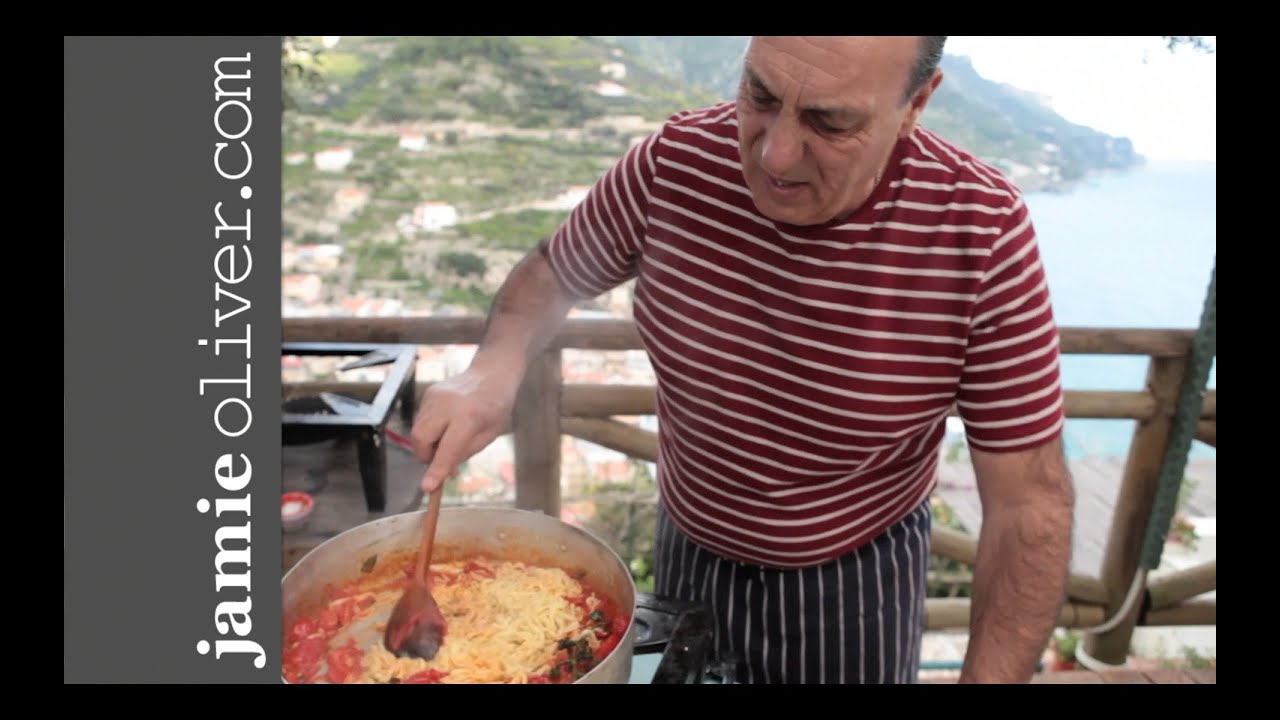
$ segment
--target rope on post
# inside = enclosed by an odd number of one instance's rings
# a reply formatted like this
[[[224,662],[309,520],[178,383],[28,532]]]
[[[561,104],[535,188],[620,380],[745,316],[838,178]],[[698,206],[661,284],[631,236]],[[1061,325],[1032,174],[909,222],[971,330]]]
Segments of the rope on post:
[[[1176,415],[1162,462],[1152,511],[1149,517],[1137,570],[1121,607],[1107,620],[1099,625],[1077,630],[1085,634],[1098,634],[1110,631],[1120,624],[1144,590],[1148,573],[1158,568],[1172,520],[1190,448],[1203,407],[1203,400],[1211,364],[1216,356],[1216,256],[1200,323],[1191,345],[1188,364],[1176,403]],[[1091,657],[1082,644],[1076,650],[1077,657],[1087,668],[1098,671],[1123,667],[1124,664],[1113,666]]]
[[[1175,418],[1162,462],[1155,500],[1149,517],[1140,559],[1140,567],[1153,571],[1159,566],[1173,517],[1190,449],[1202,411],[1204,396],[1211,365],[1216,356],[1216,257],[1200,322],[1191,346],[1188,364],[1177,401]]]

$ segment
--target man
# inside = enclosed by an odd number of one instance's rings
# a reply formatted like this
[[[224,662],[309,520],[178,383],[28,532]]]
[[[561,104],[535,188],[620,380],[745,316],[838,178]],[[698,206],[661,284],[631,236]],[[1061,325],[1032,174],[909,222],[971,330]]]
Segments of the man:
[[[955,405],[966,424],[983,510],[963,682],[1027,682],[1047,642],[1066,589],[1073,497],[1058,438],[1064,418],[1058,371],[1058,338],[1031,222],[1019,191],[998,172],[916,124],[943,75],[938,68],[944,37],[760,37],[749,43],[737,102],[678,114],[606,173],[560,229],[516,268],[495,301],[483,341],[469,370],[431,388],[412,432],[427,469],[422,488],[432,490],[462,462],[504,432],[526,363],[546,346],[573,303],[635,278],[635,320],[657,376],[659,510],[655,593],[711,602],[717,621],[717,657],[746,682],[914,683],[919,664],[930,528],[929,506],[947,413]]]

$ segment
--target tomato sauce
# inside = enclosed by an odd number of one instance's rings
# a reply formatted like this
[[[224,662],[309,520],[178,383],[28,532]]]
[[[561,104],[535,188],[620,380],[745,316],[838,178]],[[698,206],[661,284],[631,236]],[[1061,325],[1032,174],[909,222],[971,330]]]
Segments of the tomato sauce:
[[[284,633],[283,674],[288,683],[304,684],[322,681],[340,684],[360,676],[364,653],[352,639],[340,645],[334,645],[334,638],[376,602],[375,593],[402,592],[413,572],[411,556],[406,556],[402,572],[393,562],[383,562],[383,573],[365,574],[326,589],[327,602],[295,621]],[[529,677],[528,682],[536,684],[570,684],[594,668],[616,648],[625,634],[630,618],[602,594],[597,594],[594,607],[588,602],[593,590],[582,579],[584,593],[564,599],[580,610],[580,627],[591,629],[598,643],[594,649],[584,640],[561,639],[553,658],[554,666],[547,674]],[[467,561],[459,573],[429,571],[428,585],[452,585],[475,577],[494,578],[493,570],[477,561]],[[437,684],[447,676],[447,672],[431,669],[391,682],[401,684]]]
[[[606,658],[618,645],[624,637],[630,620],[629,616],[619,611],[616,605],[602,594],[596,594],[596,607],[593,611],[588,601],[593,591],[584,581],[578,580],[584,587],[584,594],[564,598],[571,604],[579,608],[581,612],[579,623],[581,628],[591,628],[599,644],[594,650],[584,641],[574,642],[568,639],[562,640],[553,659],[553,667],[547,674],[528,677],[528,682],[532,684],[570,684],[591,670]]]
[[[363,653],[351,639],[343,646],[332,647],[334,637],[358,618],[360,613],[374,604],[375,599],[368,589],[361,587],[358,579],[338,586],[327,588],[326,592],[329,602],[311,613],[297,620],[288,628],[284,639],[283,674],[289,683],[313,683],[320,679],[320,665],[326,662],[329,671],[322,677],[329,682],[341,683],[350,678],[359,675]]]

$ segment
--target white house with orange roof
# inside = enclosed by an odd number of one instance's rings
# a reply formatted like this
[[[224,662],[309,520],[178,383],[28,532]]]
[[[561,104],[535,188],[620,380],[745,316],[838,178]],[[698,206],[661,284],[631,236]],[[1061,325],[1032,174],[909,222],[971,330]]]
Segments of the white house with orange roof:
[[[616,82],[604,80],[596,84],[593,89],[599,95],[606,97],[622,97],[627,95],[627,89]]]
[[[413,131],[408,131],[400,133],[398,148],[411,152],[422,152],[428,148],[428,139],[425,133]]]
[[[309,273],[293,274],[282,277],[282,293],[284,297],[307,303],[314,303],[319,300],[323,289],[323,283],[318,275]]]
[[[299,266],[310,271],[321,272],[336,270],[340,263],[344,250],[341,245],[327,243],[319,244],[300,245],[296,248],[297,260]]]
[[[415,227],[430,231],[439,230],[456,225],[460,216],[453,205],[440,201],[425,201],[418,204],[414,209],[412,222]]]
[[[315,153],[314,158],[315,167],[319,170],[329,172],[344,171],[354,158],[353,150],[349,147],[343,146],[332,146]]]
[[[334,215],[340,218],[349,218],[365,206],[368,202],[370,194],[368,189],[355,186],[340,188],[335,194],[333,201],[333,209]]]
[[[624,80],[627,72],[626,65],[621,62],[614,61],[603,64],[600,69],[602,74],[610,77],[618,81]]]

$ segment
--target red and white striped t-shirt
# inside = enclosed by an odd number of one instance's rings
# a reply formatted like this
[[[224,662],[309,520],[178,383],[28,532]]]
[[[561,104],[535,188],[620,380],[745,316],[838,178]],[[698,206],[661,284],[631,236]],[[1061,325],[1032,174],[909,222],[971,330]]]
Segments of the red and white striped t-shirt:
[[[780,568],[820,564],[864,544],[925,500],[934,488],[946,414],[957,403],[973,448],[1002,453],[1032,448],[1056,437],[1065,419],[1058,364],[1059,340],[1033,229],[1020,192],[996,170],[920,127],[894,151],[888,171],[870,199],[849,218],[815,227],[781,226],[758,213],[742,177],[734,103],[674,115],[661,130],[629,149],[550,239],[546,255],[568,293],[590,299],[636,276],[634,317],[656,374],[659,436],[658,490],[673,520],[693,541],[731,558]]]

